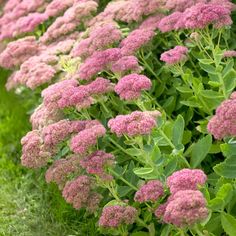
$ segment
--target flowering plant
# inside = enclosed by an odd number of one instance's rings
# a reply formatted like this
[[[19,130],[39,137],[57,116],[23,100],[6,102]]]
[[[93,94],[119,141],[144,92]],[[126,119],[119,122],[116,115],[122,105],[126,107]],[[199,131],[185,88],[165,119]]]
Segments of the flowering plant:
[[[40,102],[31,115],[32,130],[22,138],[22,165],[31,168],[47,168],[45,176],[47,182],[53,182],[57,184],[65,200],[77,210],[84,208],[98,226],[100,234],[117,235],[200,235],[220,235],[224,232],[231,236],[235,235],[236,230],[235,177],[236,124],[234,119],[236,115],[235,105],[236,69],[234,64],[235,46],[232,40],[236,33],[233,22],[235,6],[230,0],[174,0],[134,0],[100,1],[90,0],[38,1],[31,5],[25,0],[10,0],[4,5],[2,15],[0,19],[2,51],[0,55],[0,65],[13,71],[6,84],[7,89],[15,89],[22,94],[30,88],[32,93],[41,93]]]

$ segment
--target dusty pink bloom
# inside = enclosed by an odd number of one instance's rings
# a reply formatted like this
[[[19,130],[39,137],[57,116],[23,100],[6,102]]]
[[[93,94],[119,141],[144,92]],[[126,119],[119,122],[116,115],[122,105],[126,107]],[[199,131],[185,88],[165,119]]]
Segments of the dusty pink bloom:
[[[155,34],[154,31],[153,31],[149,29],[137,29],[133,31],[126,37],[128,38],[123,39],[120,44],[122,55],[132,55],[136,53],[141,47],[145,45],[153,38]]]
[[[83,58],[87,58],[87,57],[92,55],[95,51],[102,50],[103,50],[111,46],[120,41],[121,37],[122,37],[121,32],[114,23],[107,23],[100,26],[95,27],[90,33],[89,37],[81,41],[76,45],[72,51],[72,55],[75,57],[78,56]]]
[[[160,20],[164,17],[164,15],[160,13],[158,13],[158,14],[150,16],[146,19],[143,21],[139,27],[139,29],[144,29],[157,30],[159,25]]]
[[[82,23],[84,18],[89,18],[93,12],[96,12],[98,5],[95,1],[89,0],[87,1],[81,1],[74,3],[74,5],[67,10],[66,11],[63,16],[57,18],[53,23],[47,30],[45,34],[41,37],[40,41],[44,43],[55,40],[62,36],[66,35],[72,32],[76,29],[76,27]]]
[[[50,82],[56,73],[57,72],[51,64],[53,64],[57,63],[58,59],[58,57],[53,55],[43,55],[45,54],[31,57],[22,64],[19,71],[14,72],[12,75],[8,80],[7,85],[6,85],[8,90],[13,88],[20,84],[24,85],[32,89],[33,89],[45,83]]]
[[[204,185],[207,179],[207,177],[203,171],[199,169],[182,169],[182,170],[174,172],[172,175],[167,178],[167,185],[170,189],[170,192],[173,194],[181,190],[197,190],[198,188],[198,186]]]
[[[146,16],[152,14],[156,12],[161,8],[163,4],[161,3],[164,1],[151,0],[147,1],[139,0],[129,0],[131,1],[119,0],[121,1],[116,1],[110,2],[107,6],[104,11],[104,15],[112,18],[119,21],[130,22],[135,21],[137,22],[141,20],[143,16]]]
[[[220,105],[216,110],[216,114],[212,117],[208,124],[207,129],[208,127],[208,132],[212,134],[216,139],[222,139],[226,137],[235,137],[236,135],[236,126],[235,122],[236,112],[236,102],[235,91],[228,100],[223,101]]]
[[[46,165],[52,154],[44,147],[43,141],[38,130],[33,130],[21,139],[22,149],[21,165],[31,168],[38,168]]]
[[[164,190],[163,185],[160,181],[156,180],[153,180],[149,181],[140,188],[135,194],[134,200],[141,203],[144,202],[150,201],[154,202],[158,200],[158,199],[164,195]]]
[[[121,53],[120,49],[116,48],[110,48],[112,49],[107,49],[103,51],[98,51],[94,53],[93,54],[93,55],[85,60],[85,61],[80,67],[78,74],[80,80],[89,80],[98,73],[109,68],[109,66],[113,63],[111,62],[117,61],[120,57],[121,59]]]
[[[107,79],[101,78],[103,77],[100,77],[96,78],[96,80],[85,86],[87,87],[90,94],[90,96],[99,95],[104,94],[110,92],[114,90],[114,85]]]
[[[167,65],[171,65],[183,62],[184,61],[187,59],[188,48],[187,48],[183,46],[176,46],[176,47],[161,54],[160,60],[165,61]]]
[[[144,90],[148,90],[151,88],[152,84],[150,79],[143,75],[135,74],[130,74],[121,78],[118,83],[115,87],[115,91],[118,95],[119,93],[120,98],[126,100],[133,100],[137,99],[141,96],[141,92]]]
[[[72,123],[68,120],[60,120],[60,121],[50,125],[46,126],[42,129],[42,137],[44,141],[45,144],[49,146],[54,146],[56,145],[67,138],[73,131],[71,124]]]
[[[188,8],[193,6],[194,5],[198,3],[205,3],[208,1],[206,0],[167,0],[165,6],[165,8],[174,12],[178,11],[182,12]]]
[[[47,20],[47,16],[45,14],[39,13],[32,13],[24,17],[18,19],[16,22],[14,26],[13,35],[15,37],[20,35],[24,33],[32,32],[36,27],[42,23]]]
[[[136,209],[134,207],[128,206],[121,206],[118,205],[114,206],[108,206],[103,208],[102,214],[99,220],[99,226],[104,227],[109,227],[116,228],[124,224],[127,225],[132,224],[134,223],[138,213]]]
[[[152,129],[155,128],[156,124],[156,120],[154,117],[147,113],[138,111],[135,111],[128,115],[119,115],[115,117],[117,118],[110,119],[108,123],[108,127],[110,128],[112,133],[114,133],[119,137],[125,134],[130,136],[145,135],[151,133]]]
[[[52,66],[45,64],[47,63],[42,62],[35,64],[29,59],[30,60],[28,60],[22,64],[20,70],[18,71],[14,74],[14,78],[12,78],[15,82],[15,84],[21,84],[26,86],[32,89],[34,89],[39,86],[45,83],[50,82],[56,73],[56,71]]]
[[[79,162],[79,158],[76,156],[71,156],[66,159],[62,159],[54,161],[54,162],[45,173],[45,178],[47,183],[54,182],[57,184],[60,189],[64,189],[63,188],[69,175],[77,173],[80,171]]]
[[[8,0],[4,6],[3,11],[4,13],[11,12],[13,9],[14,11],[15,6],[19,4],[21,4],[19,3],[23,1],[21,0]]]
[[[58,0],[52,0],[54,1],[50,2],[46,8],[45,13],[47,15],[50,17],[54,17],[60,15],[62,13],[74,4],[75,0],[62,0],[64,1]]]
[[[83,130],[76,135],[71,139],[70,148],[74,153],[82,155],[87,153],[92,146],[96,145],[97,141],[97,139],[105,135],[106,131],[105,127],[101,124],[97,124],[89,128],[87,128]]]
[[[113,155],[105,152],[103,151],[99,151],[99,150],[95,152],[84,158],[80,161],[80,165],[86,170],[88,174],[93,174],[98,176],[104,180],[112,180],[113,177],[110,175],[106,173],[106,168],[110,166],[114,165],[114,159],[115,159]]]
[[[42,95],[45,106],[49,107],[58,108],[64,108],[68,106],[73,105],[75,104],[74,92],[78,90],[78,82],[75,80],[64,80],[50,86],[44,90],[42,91]],[[82,99],[83,98],[85,94],[81,94]],[[76,102],[78,101],[78,97],[76,97],[77,101]]]
[[[78,120],[73,121],[67,120],[60,120],[60,121],[49,125],[44,127],[43,128],[41,132],[42,132],[42,137],[45,145],[52,147],[56,146],[57,144],[66,139],[73,133],[77,133],[83,130],[89,125],[92,123],[93,125],[93,122],[91,121],[84,121]]]
[[[170,196],[167,201],[167,202],[164,203],[159,205],[158,207],[155,211],[155,215],[158,219],[162,219],[165,213],[167,205],[168,205],[169,201],[168,201],[170,197],[173,197],[171,196]]]
[[[160,31],[164,33],[164,32],[168,32],[173,30],[177,30],[181,28],[183,28],[182,20],[183,16],[183,13],[178,11],[162,18],[159,23],[158,27]]]
[[[123,74],[127,72],[134,72],[139,73],[141,71],[141,67],[139,66],[138,59],[134,56],[124,56],[121,58],[112,65],[111,70],[112,72],[117,73]]]
[[[36,108],[33,114],[31,115],[30,120],[33,129],[40,129],[50,124],[55,123],[63,119],[63,114],[60,110],[51,108],[53,109],[47,107],[42,104],[40,106]]]
[[[223,57],[225,58],[236,57],[236,51],[234,50],[228,50],[224,52]]]
[[[2,25],[6,24],[10,22],[14,22],[21,18],[25,17],[26,16],[31,12],[35,12],[38,11],[43,10],[46,5],[46,4],[45,0],[32,1],[28,0],[25,0],[21,1],[10,1],[9,4],[6,4],[6,8],[4,8],[4,12],[1,18],[0,19],[0,25]]]
[[[223,5],[223,6],[231,11],[234,11],[236,9],[236,5],[234,3],[233,4],[231,0],[210,0],[209,3],[221,5]]]
[[[6,48],[0,55],[0,65],[3,67],[10,69],[20,65],[25,61],[39,52],[39,46],[34,36],[29,36],[24,38],[23,38],[9,43]]]
[[[201,192],[197,190],[184,190],[176,193],[166,207],[165,212],[163,217],[163,221],[166,223],[172,224],[178,227],[182,227],[191,226],[207,218],[208,214],[208,210],[206,206],[206,200]]]
[[[93,191],[94,184],[91,178],[87,177],[89,176],[82,175],[71,181],[67,182],[63,190],[63,196],[66,201],[71,204],[72,204],[75,209],[87,208],[90,211],[95,211],[101,199],[101,196]]]
[[[216,28],[220,28],[229,25],[233,24],[232,23],[231,16],[230,18],[231,11],[222,5],[218,4],[207,4],[199,3],[185,10],[183,14],[182,21],[184,25],[184,28],[189,29],[204,28],[209,25],[211,24]]]

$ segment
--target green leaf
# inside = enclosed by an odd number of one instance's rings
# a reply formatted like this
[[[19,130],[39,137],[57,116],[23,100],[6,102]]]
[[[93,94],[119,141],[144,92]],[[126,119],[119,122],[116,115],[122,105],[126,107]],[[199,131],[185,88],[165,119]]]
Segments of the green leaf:
[[[207,65],[211,64],[214,62],[210,59],[198,59],[200,63]]]
[[[158,146],[158,145],[155,145],[151,154],[151,160],[155,163],[157,163],[161,157],[161,155],[162,157],[161,152]]]
[[[177,146],[177,145],[182,143],[183,136],[185,124],[184,118],[180,115],[179,114],[175,122],[174,123],[172,134],[172,140],[174,145]]]
[[[224,143],[226,144],[222,144],[221,143],[220,148],[222,152],[225,157],[231,157],[235,155],[236,153],[236,145],[234,144],[230,144]]]
[[[156,179],[158,178],[160,174],[159,171],[156,171],[158,170],[151,167],[142,167],[140,168],[134,168],[133,170],[134,174],[141,178],[148,179]]]
[[[181,101],[180,103],[186,106],[191,107],[201,108],[202,107],[198,102],[187,100],[189,101]]]
[[[189,88],[185,86],[180,86],[176,87],[177,90],[182,93],[188,94],[192,94],[193,93],[192,89]]]
[[[225,84],[225,88],[228,93],[230,93],[234,90],[236,82],[236,74],[235,70],[232,70],[226,74],[223,78]]]
[[[223,177],[232,179],[236,178],[236,156],[234,156],[227,158],[225,161],[219,164],[218,164],[214,167],[213,168],[215,172],[219,175]]]
[[[202,96],[206,98],[213,99],[220,98],[224,98],[224,96],[218,92],[211,90],[202,90],[201,93]]]
[[[128,196],[127,195],[128,193],[133,190],[131,187],[127,186],[118,186],[117,191],[120,197]]]
[[[217,74],[216,69],[214,66],[208,64],[204,64],[200,62],[199,64],[202,69],[206,72],[212,74]]]
[[[131,155],[135,156],[139,156],[143,155],[143,151],[139,150],[141,149],[132,148],[128,148],[127,150],[126,148],[126,152],[130,154]]]
[[[230,60],[230,61],[225,67],[222,73],[223,77],[229,72],[233,69],[234,64],[234,60]]]
[[[131,236],[149,236],[149,233],[143,231],[139,231],[139,232],[132,233]]]
[[[217,193],[215,198],[211,200],[210,200],[209,204],[212,209],[213,210],[217,211],[218,210],[223,210],[225,207],[231,200],[233,196],[233,188],[231,184],[227,183],[223,185],[222,185]]]
[[[198,141],[197,143],[193,145],[191,159],[190,164],[192,168],[196,168],[204,159],[210,150],[212,143],[212,137],[211,135],[207,135]]]
[[[231,236],[235,236],[236,232],[236,220],[232,215],[222,212],[221,215],[221,221],[223,228],[228,235]]]

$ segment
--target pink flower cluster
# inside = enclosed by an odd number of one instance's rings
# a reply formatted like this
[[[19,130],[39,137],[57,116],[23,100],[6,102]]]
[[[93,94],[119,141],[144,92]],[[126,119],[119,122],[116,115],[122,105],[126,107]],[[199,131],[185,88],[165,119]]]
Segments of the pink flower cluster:
[[[114,118],[109,120],[108,125],[108,126],[111,130],[111,132],[116,134],[119,137],[123,135],[133,136],[150,134],[153,128],[157,125],[155,117],[154,117],[149,113],[147,112],[135,111],[128,115],[119,115]]]
[[[207,177],[202,170],[194,169],[181,169],[183,170],[177,171],[167,178],[167,185],[170,189],[171,194],[165,203],[162,204],[156,209],[155,214],[157,218],[161,218],[165,223],[173,224],[178,227],[182,227],[191,226],[207,218],[208,214],[208,210],[206,206],[206,201],[202,193],[198,189],[198,187],[204,185],[207,179]]]
[[[167,65],[171,65],[183,62],[184,61],[187,59],[188,48],[187,48],[183,46],[176,46],[176,47],[161,54],[160,60],[161,60],[167,63]]]
[[[95,1],[91,0],[86,0],[88,1],[79,1],[74,3],[72,7],[71,7],[67,10],[66,11],[63,16],[57,18],[49,27],[45,33],[41,38],[40,41],[44,43],[46,43],[54,40],[59,38],[72,32],[76,29],[76,27],[82,23],[84,19],[90,17],[93,12],[96,12],[98,5]]]
[[[98,26],[91,30],[91,31],[88,38],[82,40],[76,45],[72,51],[72,55],[76,57],[78,56],[82,58],[86,58],[90,56],[95,52],[97,51],[106,49],[114,44],[119,42],[122,36],[121,31],[118,29],[116,24],[112,23],[105,23],[104,25]]]
[[[201,192],[197,190],[183,190],[178,192],[172,197],[170,202],[165,206],[164,214],[162,220],[166,223],[172,224],[178,227],[182,227],[191,226],[195,224],[196,223],[198,223],[207,218],[208,214],[208,210],[206,206],[206,200]],[[156,213],[157,217],[159,216],[158,212]]]
[[[125,224],[126,225],[132,224],[134,223],[137,216],[137,211],[134,207],[128,206],[122,206],[117,205],[113,206],[108,206],[104,208],[103,209],[102,214],[99,220],[99,226],[104,227],[109,227],[116,228],[120,226]]]
[[[57,56],[48,54],[39,54],[41,55],[31,57],[24,62],[23,63],[20,67],[20,70],[14,72],[8,80],[7,85],[6,84],[7,89],[11,89],[15,87],[20,84],[24,85],[32,89],[34,89],[39,86],[45,83],[50,82],[57,72],[56,68],[53,66],[58,62],[59,58]]]
[[[75,106],[79,110],[83,109],[88,107],[95,102],[94,96],[95,97],[99,95],[105,94],[113,90],[113,86],[111,82],[101,77],[98,77],[97,79],[89,84],[85,85],[78,86],[78,82],[74,79],[66,80],[61,81],[52,85],[47,88],[42,92],[42,96],[44,99],[44,105],[50,109],[62,109],[68,107]]]
[[[135,193],[134,200],[141,203],[149,201],[155,202],[156,201],[161,197],[164,195],[164,190],[163,186],[161,182],[157,180],[152,180],[150,181],[149,181],[145,184]]]
[[[216,139],[222,139],[226,137],[232,137],[236,136],[236,127],[235,123],[236,111],[236,92],[232,93],[229,99],[222,102],[218,108],[216,109],[216,113],[210,120],[207,127],[208,128],[208,132],[212,134]]]
[[[20,65],[25,61],[31,57],[38,54],[38,53],[40,49],[39,45],[36,40],[37,39],[33,36],[29,36],[12,42],[8,44],[6,48],[0,55],[0,66],[4,67],[5,68],[11,69]]]
[[[118,95],[119,93],[120,98],[126,100],[133,100],[137,99],[141,96],[141,92],[144,90],[148,90],[151,88],[152,84],[152,83],[150,79],[143,75],[134,74],[130,74],[121,78],[115,87],[115,91]]]
[[[40,129],[47,125],[55,123],[63,119],[64,118],[63,114],[60,110],[47,107],[42,104],[40,106],[36,108],[32,115],[31,114],[30,120],[33,129]]]
[[[137,29],[133,31],[126,37],[126,38],[121,41],[120,46],[122,55],[131,55],[135,54],[138,50],[149,42],[153,38],[155,34],[153,30],[149,29]]]
[[[224,52],[223,57],[225,58],[236,57],[236,51],[234,50],[228,50]]]
[[[58,185],[59,189],[63,189],[64,186],[69,175],[78,173],[79,171],[80,173],[79,158],[76,156],[70,156],[66,159],[62,159],[54,161],[54,162],[45,173],[45,178],[47,183],[54,182]]]
[[[85,127],[86,125],[86,121],[73,121],[65,120],[61,120],[57,122],[44,127],[41,132],[42,137],[44,141],[44,144],[50,146],[55,146],[59,143],[67,138],[70,134],[75,133],[82,131]]]
[[[162,19],[159,24],[159,29],[163,32],[167,32],[172,30],[185,29],[196,29],[200,28],[200,29],[204,28],[209,25],[213,25],[214,28],[219,28],[233,24],[230,16],[232,8],[231,9],[223,4],[219,3],[199,3],[188,8],[183,12],[179,12],[177,11],[163,18]]]
[[[124,56],[122,57],[112,65],[111,70],[113,73],[117,73],[122,75],[131,72],[137,73],[141,72],[142,68],[139,65],[137,57],[133,56]]]
[[[183,169],[179,171],[177,171],[167,178],[167,185],[170,189],[170,192],[173,194],[181,190],[197,190],[198,188],[198,186],[200,186],[204,185],[207,179],[207,177],[203,171],[199,169],[192,169],[194,170],[188,169]]]
[[[15,0],[11,0],[6,3],[6,4],[3,10],[3,13],[0,19],[0,25],[1,31],[0,36],[0,40],[3,40],[8,38],[12,38],[20,35],[24,33],[30,32],[34,30],[36,26],[37,26],[49,18],[46,14],[40,12],[44,11],[48,3],[48,2],[44,0],[34,1],[23,0],[21,1]]]
[[[93,190],[94,185],[92,180],[89,176],[82,175],[71,181],[67,182],[63,190],[63,196],[68,203],[72,204],[74,208],[79,210],[80,209],[84,207],[88,209],[89,211],[94,212],[97,208],[100,202],[101,198],[101,196],[94,191]]]
[[[84,158],[80,161],[80,165],[86,170],[88,174],[93,174],[98,176],[102,179],[108,181],[112,180],[113,178],[112,176],[106,173],[106,168],[114,165],[114,161],[115,159],[113,155],[105,152],[103,151],[98,150],[88,156]]]
[[[91,148],[97,143],[97,139],[104,136],[106,132],[106,130],[104,126],[101,123],[97,122],[95,124],[89,127],[88,127],[81,131],[71,139],[70,148],[74,153],[82,155],[86,154],[89,150]]]
[[[112,63],[120,59],[122,55],[120,49],[116,48],[110,48],[112,49],[107,49],[103,51],[98,51],[93,53],[91,57],[87,58],[84,63],[80,66],[78,74],[80,80],[90,80],[100,72],[109,68]]]
[[[38,168],[46,165],[49,159],[51,158],[52,154],[50,149],[48,150],[44,145],[43,140],[40,135],[40,132],[36,130],[33,130],[21,139],[21,143],[23,147],[22,150],[21,164],[29,168]]]

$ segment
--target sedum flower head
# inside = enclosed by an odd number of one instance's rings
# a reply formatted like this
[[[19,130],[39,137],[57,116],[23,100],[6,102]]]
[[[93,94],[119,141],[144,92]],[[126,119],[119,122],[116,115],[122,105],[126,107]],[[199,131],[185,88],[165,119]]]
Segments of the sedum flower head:
[[[121,41],[120,46],[122,54],[123,55],[132,55],[136,53],[140,48],[148,43],[153,38],[155,34],[153,30],[147,29],[137,29],[133,31],[127,36],[128,37]]]
[[[176,47],[161,54],[160,60],[165,61],[167,65],[171,65],[175,64],[180,63],[186,60],[187,58],[188,49],[186,47],[182,46],[176,46]]]
[[[116,228],[122,225],[127,225],[132,224],[134,223],[137,216],[137,211],[134,207],[128,206],[121,206],[115,205],[117,206],[108,206],[104,208],[103,209],[102,214],[99,220],[99,226],[104,227],[112,228]]]
[[[54,162],[45,173],[45,178],[47,183],[54,182],[57,184],[60,189],[64,189],[63,188],[69,175],[76,173],[80,170],[79,165],[79,158],[75,156],[71,156],[66,159],[62,159],[54,161]]]
[[[67,202],[71,204],[72,204],[75,209],[87,208],[88,210],[92,212],[96,210],[99,204],[101,199],[100,195],[93,191],[94,185],[94,184],[91,178],[87,176],[83,175],[82,175],[73,180],[66,183],[64,188],[63,189],[63,196],[66,201]]]
[[[198,223],[207,218],[208,214],[208,210],[206,206],[206,201],[203,195],[200,191],[196,190],[184,190],[176,193],[168,204],[167,204],[163,218],[163,221],[166,223],[172,224],[178,227],[181,227],[192,226],[196,223]]]
[[[112,176],[106,173],[106,169],[109,165],[110,166],[114,165],[114,159],[115,159],[113,155],[105,152],[103,151],[99,151],[99,150],[95,152],[84,158],[80,161],[80,165],[86,170],[88,174],[93,174],[99,176],[101,179],[106,180],[112,180],[113,178]]]
[[[212,117],[208,124],[207,129],[208,127],[208,132],[212,134],[216,139],[222,139],[226,137],[232,137],[236,136],[236,127],[235,123],[236,111],[236,100],[235,91],[228,100],[223,101],[220,105],[216,110],[216,114]]]
[[[135,194],[134,200],[137,202],[141,202],[139,203],[150,201],[154,202],[158,200],[158,199],[164,195],[164,190],[163,186],[161,182],[157,180],[152,180],[150,181],[149,181],[140,188]]]
[[[151,88],[152,84],[150,79],[143,75],[134,74],[130,74],[121,78],[118,83],[115,87],[115,91],[118,95],[119,93],[120,98],[126,100],[133,100],[137,99],[141,96],[141,92],[144,90],[148,90]]]
[[[108,126],[111,130],[111,132],[116,134],[119,137],[123,135],[133,136],[150,134],[153,128],[155,128],[156,124],[156,119],[152,115],[147,112],[146,112],[135,111],[130,114],[126,115],[118,115],[118,116],[114,118],[109,120],[108,125]]]
[[[207,179],[207,177],[203,171],[199,169],[182,169],[182,170],[174,172],[172,175],[167,178],[167,185],[170,189],[170,192],[173,194],[181,190],[197,190],[199,185],[204,185]]]

